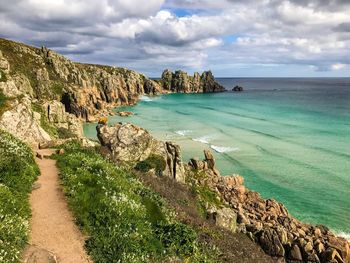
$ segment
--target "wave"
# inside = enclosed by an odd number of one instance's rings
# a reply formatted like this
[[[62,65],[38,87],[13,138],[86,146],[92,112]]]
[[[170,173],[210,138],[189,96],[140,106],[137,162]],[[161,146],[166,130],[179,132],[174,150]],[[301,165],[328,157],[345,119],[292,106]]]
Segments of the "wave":
[[[175,133],[181,136],[186,136],[193,131],[189,130],[177,130],[179,131],[175,131]]]
[[[139,97],[140,101],[150,102],[154,100],[150,98],[150,97],[142,95],[141,97],[140,95],[140,99]]]
[[[337,236],[342,237],[349,241],[350,243],[350,233],[345,232],[341,231],[334,231],[334,234]]]
[[[214,150],[219,153],[227,153],[232,152],[239,151],[239,148],[227,147],[222,146],[210,145],[210,147]]]
[[[197,138],[193,138],[192,140],[196,142],[204,143],[205,144],[209,144],[210,138],[210,136],[204,136]]]

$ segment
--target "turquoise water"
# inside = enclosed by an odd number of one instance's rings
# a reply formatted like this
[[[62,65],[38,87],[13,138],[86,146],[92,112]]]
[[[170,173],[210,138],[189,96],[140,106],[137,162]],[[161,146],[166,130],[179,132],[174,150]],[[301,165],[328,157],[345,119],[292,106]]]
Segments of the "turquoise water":
[[[237,173],[244,176],[248,187],[259,192],[266,198],[274,198],[284,203],[294,216],[306,222],[325,224],[339,233],[350,233],[350,79],[219,79],[221,83],[228,88],[236,84],[242,85],[246,90],[241,93],[230,92],[215,94],[175,94],[149,98],[145,96],[137,106],[123,108],[136,114],[130,118],[113,117],[109,122],[128,121],[145,128],[158,138],[175,141],[182,146],[184,161],[195,156],[202,158],[202,149],[210,148],[214,151],[219,169],[223,175]],[[87,124],[84,128],[86,134],[92,138],[96,137],[95,124]]]

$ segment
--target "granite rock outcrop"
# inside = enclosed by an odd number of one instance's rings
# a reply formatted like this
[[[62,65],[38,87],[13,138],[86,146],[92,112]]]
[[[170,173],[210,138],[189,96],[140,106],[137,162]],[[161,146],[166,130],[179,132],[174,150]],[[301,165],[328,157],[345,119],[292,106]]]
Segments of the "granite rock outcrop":
[[[205,157],[203,161],[193,160],[189,161],[190,171],[202,172],[206,175],[196,179],[198,184],[207,186],[217,193],[226,206],[230,207],[233,212],[237,214],[237,224],[236,231],[245,233],[259,244],[268,255],[281,258],[285,262],[327,262],[350,263],[350,251],[349,242],[345,239],[337,236],[325,226],[321,225],[312,225],[303,223],[292,216],[284,205],[272,199],[263,199],[259,193],[247,189],[244,185],[244,178],[238,175],[226,176],[221,176],[215,166],[215,162],[214,158],[208,157],[208,151],[204,152]],[[186,176],[191,176],[191,173],[186,173]]]
[[[172,72],[170,70],[166,70],[162,73],[162,77],[160,81],[162,88],[166,91],[181,93],[204,93],[217,92],[221,92],[225,91],[225,88],[215,81],[215,79],[211,71],[204,71],[201,76],[197,71],[193,76],[188,75],[186,72],[179,70]]]
[[[107,147],[111,154],[111,159],[116,162],[131,163],[137,163],[145,160],[152,155],[160,156],[165,164],[162,174],[181,182],[184,182],[185,177],[184,170],[184,166],[182,161],[180,147],[172,142],[164,142],[156,140],[149,132],[135,125],[128,123],[118,123],[111,127],[101,124],[97,126],[97,135],[101,145]]]

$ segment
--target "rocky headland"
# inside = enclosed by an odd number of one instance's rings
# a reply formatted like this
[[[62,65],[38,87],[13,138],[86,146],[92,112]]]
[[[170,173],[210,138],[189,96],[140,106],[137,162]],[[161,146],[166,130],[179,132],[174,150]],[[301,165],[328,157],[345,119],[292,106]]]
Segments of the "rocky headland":
[[[36,48],[0,38],[0,89],[1,93],[0,128],[7,129],[21,139],[32,142],[41,142],[60,137],[75,136],[82,137],[82,127],[81,123],[86,121],[95,122],[101,117],[108,116],[112,109],[118,106],[135,104],[141,95],[153,95],[165,93],[181,92],[185,93],[220,92],[226,90],[215,81],[214,77],[210,71],[201,74],[195,73],[193,77],[182,71],[172,72],[165,70],[160,80],[152,80],[141,74],[128,69],[109,66],[76,63],[55,52],[44,47]]]

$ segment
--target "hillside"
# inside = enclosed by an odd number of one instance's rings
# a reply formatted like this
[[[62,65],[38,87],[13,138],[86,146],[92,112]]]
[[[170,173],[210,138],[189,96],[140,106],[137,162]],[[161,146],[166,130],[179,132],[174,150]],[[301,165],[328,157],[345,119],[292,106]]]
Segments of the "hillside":
[[[49,140],[53,138],[63,138],[73,136],[82,137],[81,121],[95,121],[102,116],[108,116],[109,109],[122,105],[131,105],[137,103],[139,95],[146,94],[152,95],[161,93],[178,92],[190,93],[207,92],[217,92],[225,90],[222,86],[216,83],[211,72],[204,72],[201,76],[196,72],[193,77],[182,71],[171,72],[167,70],[163,73],[163,77],[158,81],[152,80],[143,75],[131,70],[108,66],[76,63],[55,52],[44,47],[36,48],[0,38],[0,128],[7,129],[12,133],[29,142],[37,142]]]

